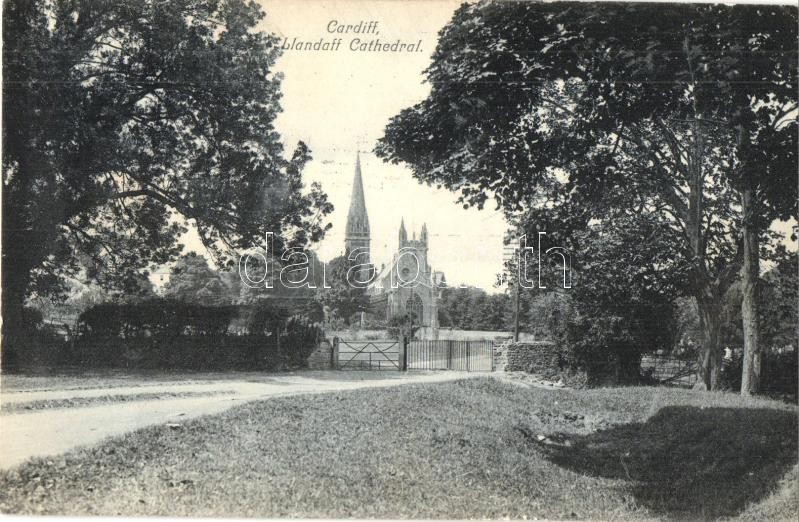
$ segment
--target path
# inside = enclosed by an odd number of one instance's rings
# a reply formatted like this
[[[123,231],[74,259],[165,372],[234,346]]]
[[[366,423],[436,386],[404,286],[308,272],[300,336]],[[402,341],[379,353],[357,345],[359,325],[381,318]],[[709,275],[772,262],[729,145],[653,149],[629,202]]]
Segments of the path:
[[[30,458],[58,455],[79,446],[92,445],[107,437],[122,434],[151,425],[182,421],[203,415],[220,413],[236,405],[249,401],[289,395],[332,392],[417,383],[434,383],[479,376],[475,373],[447,372],[380,375],[376,371],[361,380],[353,380],[351,372],[316,373],[311,378],[300,374],[281,376],[266,376],[258,382],[233,378],[199,382],[193,377],[191,383],[155,384],[63,390],[4,392],[0,398],[5,403],[20,403],[42,400],[55,400],[149,393],[221,393],[201,397],[142,400],[133,400],[122,403],[54,409],[0,415],[0,469],[12,468]]]

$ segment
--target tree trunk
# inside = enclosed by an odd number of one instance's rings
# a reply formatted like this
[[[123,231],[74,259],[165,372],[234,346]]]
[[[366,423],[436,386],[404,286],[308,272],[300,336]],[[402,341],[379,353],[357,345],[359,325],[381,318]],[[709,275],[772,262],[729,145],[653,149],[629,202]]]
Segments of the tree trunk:
[[[699,381],[696,386],[706,390],[716,390],[719,386],[718,380],[722,359],[720,342],[721,320],[721,304],[716,300],[709,301],[702,299],[697,299],[697,304],[702,334],[702,343],[698,365],[698,375]]]
[[[34,228],[26,218],[27,214],[23,204],[33,205],[29,202],[13,201],[9,194],[3,193],[2,224],[2,348],[0,352],[0,367],[7,369],[13,367],[17,353],[24,348],[27,333],[23,319],[23,311],[33,270],[42,264],[46,256],[45,245],[49,236]]]
[[[27,290],[28,283],[30,279],[30,269],[20,265],[21,260],[12,258],[13,253],[7,251],[4,244],[3,253],[2,294],[2,347],[0,351],[0,367],[4,370],[12,369],[16,365],[17,355],[25,342],[25,326],[23,322],[23,311]]]
[[[757,393],[760,384],[761,362],[761,348],[759,335],[758,294],[759,262],[759,234],[756,226],[749,217],[752,209],[752,190],[748,188],[742,192],[742,210],[744,216],[742,230],[743,240],[742,301],[741,305],[743,336],[743,363],[741,389],[741,395],[751,395]]]
[[[691,139],[687,163],[689,190],[686,223],[690,249],[693,256],[693,275],[692,279],[702,335],[702,343],[698,365],[698,388],[713,390],[718,389],[718,380],[722,361],[720,341],[722,300],[713,283],[713,276],[709,273],[706,260],[706,242],[703,217],[705,209],[704,198],[704,175],[702,165],[704,150],[702,129],[698,121],[694,120],[691,127]]]
[[[58,219],[62,211],[53,189],[54,184],[40,174],[48,171],[47,163],[40,152],[26,147],[30,140],[27,132],[21,132],[23,138],[17,137],[9,141],[20,153],[15,155],[17,162],[17,169],[10,181],[4,180],[2,203],[2,347],[0,353],[0,364],[4,369],[13,364],[14,357],[28,340],[23,322],[23,310],[33,270],[40,267],[53,247],[58,231]]]

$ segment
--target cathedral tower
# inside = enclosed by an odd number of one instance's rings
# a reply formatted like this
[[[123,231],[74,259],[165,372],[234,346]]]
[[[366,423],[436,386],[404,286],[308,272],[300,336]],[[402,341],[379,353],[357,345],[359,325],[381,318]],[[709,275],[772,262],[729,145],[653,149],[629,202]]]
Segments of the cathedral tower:
[[[356,158],[356,165],[349,211],[347,218],[345,240],[345,252],[347,255],[355,248],[365,248],[367,253],[369,253],[370,245],[370,227],[366,208],[361,169],[359,152]],[[362,255],[357,257],[357,262],[361,264],[370,262],[370,253],[366,258]]]

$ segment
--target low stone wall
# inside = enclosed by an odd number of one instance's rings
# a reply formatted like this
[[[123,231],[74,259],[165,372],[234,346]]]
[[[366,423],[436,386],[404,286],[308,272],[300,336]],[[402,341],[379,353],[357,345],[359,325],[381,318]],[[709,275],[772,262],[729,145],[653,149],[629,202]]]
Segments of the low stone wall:
[[[537,342],[509,342],[499,348],[503,352],[501,357],[505,362],[505,371],[520,371],[530,373],[548,381],[556,381],[567,386],[581,388],[588,385],[588,377],[585,371],[570,368],[565,359],[562,348],[552,341],[539,341]]]
[[[499,372],[506,371],[507,365],[507,356],[508,348],[513,342],[512,338],[508,339],[495,339],[493,345],[494,370]]]
[[[309,356],[307,360],[308,369],[317,370],[330,369],[334,367],[333,350],[332,343],[326,339],[323,339],[314,351]]]
[[[507,343],[502,346],[502,356],[505,360],[505,371],[523,371],[538,374],[544,377],[555,377],[563,371],[562,357],[559,348],[555,343],[547,341],[540,341],[536,342],[529,342]]]

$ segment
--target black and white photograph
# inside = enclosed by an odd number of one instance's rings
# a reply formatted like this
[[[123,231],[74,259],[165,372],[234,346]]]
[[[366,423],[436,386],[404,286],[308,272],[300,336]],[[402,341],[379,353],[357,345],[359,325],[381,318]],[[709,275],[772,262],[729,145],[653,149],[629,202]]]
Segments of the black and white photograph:
[[[11,522],[45,516],[249,519],[688,521],[793,522],[799,517],[799,9],[796,1],[665,2],[505,0],[2,0],[2,196],[0,386],[0,514]]]

